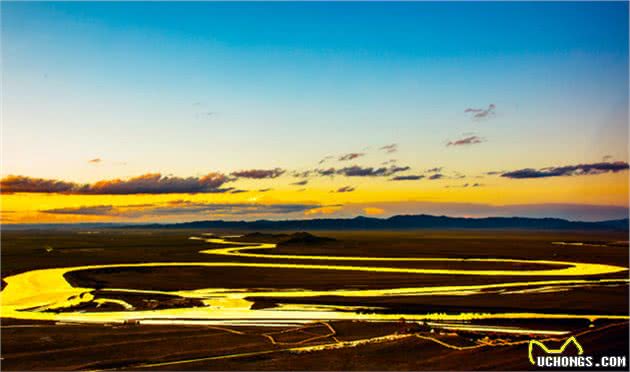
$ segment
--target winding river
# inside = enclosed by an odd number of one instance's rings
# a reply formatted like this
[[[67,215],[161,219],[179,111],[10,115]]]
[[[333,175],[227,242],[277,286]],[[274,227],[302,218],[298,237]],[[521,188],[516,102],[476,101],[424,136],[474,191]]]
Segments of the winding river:
[[[273,250],[277,244],[237,242],[208,235],[190,238],[228,247],[202,250],[201,254],[280,260],[389,262],[396,261],[439,262],[473,262],[544,265],[549,268],[537,270],[486,270],[406,268],[402,267],[250,262],[161,262],[107,265],[92,265],[33,270],[5,278],[7,285],[1,292],[0,315],[5,318],[78,323],[121,323],[130,322],[146,324],[211,324],[234,325],[284,325],[323,320],[361,320],[378,321],[399,320],[403,315],[368,313],[350,307],[300,304],[279,304],[273,308],[253,309],[249,297],[270,298],[306,298],[320,296],[366,297],[446,295],[463,296],[482,293],[529,293],[562,290],[580,287],[628,285],[629,279],[574,279],[581,277],[627,272],[629,268],[618,266],[564,261],[466,258],[414,258],[284,255],[258,252]],[[528,277],[555,277],[555,280],[507,282],[496,284],[349,290],[345,289],[327,290],[283,289],[265,290],[212,288],[174,291],[152,291],[118,288],[100,289],[99,299],[94,297],[94,288],[73,287],[65,278],[65,274],[84,270],[147,267],[247,267],[281,269],[359,271],[381,273],[402,273],[412,275],[458,275]],[[434,314],[404,315],[408,320],[457,320],[539,318],[560,319],[628,319],[628,316],[599,314],[484,313]],[[184,307],[154,310],[137,310],[125,301],[100,295],[109,291],[142,294],[167,294],[200,301],[206,306]],[[90,302],[97,304],[111,303],[119,306],[121,311],[80,311],[72,308]]]

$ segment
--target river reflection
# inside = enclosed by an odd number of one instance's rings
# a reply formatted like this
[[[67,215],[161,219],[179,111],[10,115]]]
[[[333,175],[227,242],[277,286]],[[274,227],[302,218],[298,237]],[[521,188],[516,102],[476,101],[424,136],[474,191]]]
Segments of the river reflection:
[[[308,304],[308,298],[326,296],[356,297],[419,296],[443,295],[462,296],[484,293],[534,293],[564,291],[582,287],[628,285],[629,279],[568,279],[510,282],[480,285],[440,286],[353,290],[343,289],[324,290],[282,289],[267,290],[214,288],[172,291],[151,291],[122,288],[98,289],[73,287],[65,278],[65,274],[86,270],[121,268],[182,267],[200,266],[207,267],[251,267],[273,269],[363,271],[381,273],[402,273],[412,275],[452,275],[544,277],[579,277],[625,272],[627,268],[613,265],[541,260],[432,258],[413,258],[286,255],[250,252],[275,249],[276,244],[233,242],[220,237],[190,237],[229,247],[203,250],[201,254],[280,260],[390,262],[394,261],[437,262],[478,262],[512,264],[535,264],[549,267],[541,270],[486,270],[401,268],[397,267],[253,262],[158,262],[134,264],[94,265],[34,270],[5,278],[7,285],[2,292],[0,311],[2,317],[63,322],[102,323],[189,324],[256,325],[275,326],[329,320],[395,321],[404,316],[407,320],[440,321],[466,321],[492,319],[627,319],[626,315],[519,313],[400,314],[379,314],[376,308]],[[204,305],[150,310],[138,310],[124,300],[106,296],[108,292],[137,294],[178,296],[184,299],[197,300]],[[272,299],[301,298],[305,304],[276,304],[263,308],[253,308],[252,296]],[[98,311],[99,306],[118,305],[121,311]],[[76,307],[95,303],[96,311],[87,312]]]

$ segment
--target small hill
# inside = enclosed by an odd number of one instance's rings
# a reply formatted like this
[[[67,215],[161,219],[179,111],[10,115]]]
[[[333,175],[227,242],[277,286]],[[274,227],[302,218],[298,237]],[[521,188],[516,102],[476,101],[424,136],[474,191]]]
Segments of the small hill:
[[[332,238],[324,237],[319,237],[306,232],[300,232],[289,235],[289,239],[283,241],[278,244],[278,246],[312,246],[333,243],[337,242],[337,240]]]

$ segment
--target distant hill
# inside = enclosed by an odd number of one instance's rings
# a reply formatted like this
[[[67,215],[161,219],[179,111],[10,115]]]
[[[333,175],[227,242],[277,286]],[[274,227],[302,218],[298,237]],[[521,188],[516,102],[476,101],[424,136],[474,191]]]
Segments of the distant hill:
[[[231,221],[215,220],[168,224],[129,225],[122,228],[209,229],[262,230],[387,230],[414,229],[514,229],[557,230],[617,230],[628,231],[629,220],[625,219],[593,222],[570,221],[554,218],[493,217],[485,218],[466,218],[425,215],[399,215],[388,218],[373,218],[361,216],[347,219],[337,218],[301,220],[288,220],[274,221],[268,220],[246,221]]]

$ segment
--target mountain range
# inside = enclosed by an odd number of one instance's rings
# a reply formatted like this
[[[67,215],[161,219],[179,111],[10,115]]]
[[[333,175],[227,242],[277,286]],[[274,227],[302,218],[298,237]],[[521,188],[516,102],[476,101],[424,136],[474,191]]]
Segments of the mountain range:
[[[298,220],[272,220],[238,221],[211,220],[166,224],[152,224],[119,226],[125,228],[140,228],[217,229],[252,230],[389,230],[412,229],[520,229],[565,230],[628,230],[629,220],[625,219],[592,222],[576,221],[554,218],[495,217],[481,218],[468,218],[426,215],[398,215],[387,218],[375,218],[360,216],[353,218],[333,218]]]

